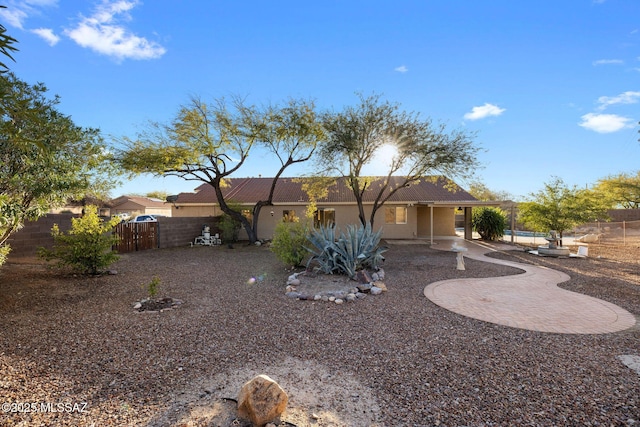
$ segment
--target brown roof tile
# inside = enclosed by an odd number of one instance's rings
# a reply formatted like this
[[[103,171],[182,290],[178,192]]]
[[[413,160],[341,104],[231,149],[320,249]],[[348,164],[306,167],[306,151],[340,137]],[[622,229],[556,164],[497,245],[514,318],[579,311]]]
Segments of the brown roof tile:
[[[475,201],[476,199],[456,184],[442,177],[426,177],[399,190],[388,200],[392,202],[409,202],[413,203]],[[253,204],[268,197],[273,178],[231,178],[226,180],[228,186],[222,189],[225,200],[243,204]],[[280,178],[277,183],[273,199],[274,204],[304,203],[308,202],[308,196],[302,188],[301,178]],[[202,184],[192,192],[179,193],[177,203],[181,204],[186,203],[218,203],[213,187],[208,184]],[[351,190],[347,186],[344,178],[340,178],[329,190],[327,197],[317,201],[323,203],[355,203],[355,198]],[[364,195],[363,202],[373,202],[382,183],[383,178],[376,178]],[[403,177],[391,177],[391,186],[401,185]],[[456,190],[451,191],[445,187],[447,183]]]

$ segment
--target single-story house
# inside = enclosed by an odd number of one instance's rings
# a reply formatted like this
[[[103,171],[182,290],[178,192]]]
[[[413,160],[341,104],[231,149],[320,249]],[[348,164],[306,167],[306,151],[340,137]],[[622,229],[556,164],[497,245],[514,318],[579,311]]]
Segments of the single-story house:
[[[170,203],[159,199],[139,196],[129,196],[125,195],[111,200],[108,204],[111,206],[110,211],[111,216],[114,216],[118,214],[127,214],[132,218],[136,216],[145,214],[150,215],[172,216],[172,207]]]
[[[383,227],[383,237],[389,239],[413,239],[455,235],[455,212],[460,209],[464,214],[465,238],[471,239],[471,209],[476,206],[496,205],[486,202],[479,201],[453,182],[443,177],[426,177],[398,190],[376,213],[374,221],[374,230]],[[295,216],[303,219],[309,203],[309,196],[303,189],[303,178],[279,178],[275,189],[272,206],[263,207],[259,215],[258,238],[271,238],[278,222]],[[342,177],[327,189],[327,196],[317,200],[314,218],[315,225],[333,223],[339,228],[349,224],[359,224],[358,209],[354,196]],[[202,184],[193,191],[169,197],[172,202],[172,217],[204,217],[222,215],[214,189],[210,184]],[[226,201],[245,207],[242,212],[249,217],[256,202],[267,199],[273,178],[233,178],[225,180],[226,184],[222,191]],[[364,195],[365,214],[369,215],[383,178],[376,178]],[[404,181],[399,177],[392,177],[391,185],[399,185]],[[241,231],[241,239],[245,231]]]

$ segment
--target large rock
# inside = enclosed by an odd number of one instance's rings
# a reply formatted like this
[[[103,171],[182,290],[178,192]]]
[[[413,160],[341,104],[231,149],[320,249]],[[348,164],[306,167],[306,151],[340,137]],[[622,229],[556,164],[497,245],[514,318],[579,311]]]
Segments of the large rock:
[[[380,281],[377,281],[373,283],[373,287],[374,286],[378,288],[383,289],[381,290],[385,292],[388,290],[386,285],[384,282]]]
[[[372,282],[372,280],[371,276],[367,270],[361,270],[356,273],[356,280],[358,283],[363,284]]]
[[[262,426],[280,416],[284,411],[288,402],[288,395],[275,381],[266,375],[258,375],[244,384],[241,389],[238,398],[238,412],[239,416],[248,419],[257,426]]]

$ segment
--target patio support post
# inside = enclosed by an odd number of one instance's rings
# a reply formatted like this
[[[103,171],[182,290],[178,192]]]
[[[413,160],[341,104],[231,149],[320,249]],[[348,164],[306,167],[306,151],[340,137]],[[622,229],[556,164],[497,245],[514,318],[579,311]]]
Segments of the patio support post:
[[[465,240],[471,240],[473,239],[472,230],[472,207],[464,207],[464,236]]]
[[[433,247],[434,243],[434,238],[433,219],[433,208],[434,210],[433,203],[430,207],[430,243]]]
[[[514,244],[515,234],[515,204],[512,204],[511,207],[511,243]]]

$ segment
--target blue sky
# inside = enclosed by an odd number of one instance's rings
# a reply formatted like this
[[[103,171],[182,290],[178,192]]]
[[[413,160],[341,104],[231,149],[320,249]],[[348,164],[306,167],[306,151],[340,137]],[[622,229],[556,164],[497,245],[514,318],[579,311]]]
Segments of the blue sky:
[[[376,93],[447,126],[477,132],[476,142],[486,150],[479,156],[484,168],[478,171],[479,179],[493,190],[509,192],[518,199],[538,190],[555,175],[570,185],[587,186],[608,175],[640,170],[640,147],[637,122],[640,118],[640,4],[639,0],[479,0],[361,1],[232,1],[196,0],[180,2],[159,0],[134,1],[0,0],[8,8],[0,12],[0,21],[19,42],[12,69],[23,81],[45,83],[52,93],[61,96],[60,110],[71,116],[78,125],[100,128],[105,136],[132,136],[149,120],[168,121],[193,94],[210,101],[219,96],[240,95],[257,104],[283,101],[290,97],[313,98],[320,109],[337,109],[357,103],[355,92]],[[193,190],[198,183],[142,177],[118,186],[113,195],[161,190],[171,193]],[[272,176],[277,168],[257,155],[237,176]]]

